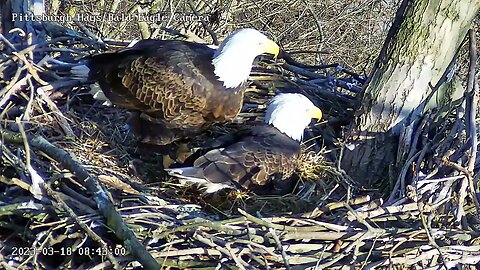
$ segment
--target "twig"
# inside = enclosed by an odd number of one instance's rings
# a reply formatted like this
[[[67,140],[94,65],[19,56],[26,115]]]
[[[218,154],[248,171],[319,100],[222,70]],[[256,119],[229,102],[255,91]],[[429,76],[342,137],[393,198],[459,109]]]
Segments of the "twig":
[[[26,166],[27,168],[30,167],[31,162],[30,151],[29,143],[27,139],[27,136],[25,132],[22,124],[20,118],[17,117],[16,119],[16,123],[19,129],[22,139],[23,144],[25,149],[26,161]]]
[[[72,158],[68,152],[53,145],[40,136],[37,136],[29,139],[30,145],[37,149],[46,153],[50,156],[55,159],[72,172],[77,178],[83,182],[88,191],[94,194],[94,198],[100,211],[107,221],[107,223],[113,230],[119,239],[123,241],[124,245],[135,258],[147,269],[160,269],[159,265],[151,255],[139,241],[135,235],[125,223],[113,204],[110,200],[108,195],[95,176],[90,175],[86,169],[77,161]],[[13,143],[21,143],[22,139],[17,135],[1,130],[0,131],[6,140]]]
[[[34,79],[38,82],[43,85],[45,85],[49,84],[42,79],[41,79],[34,67],[25,56],[26,55],[22,54],[23,51],[18,53],[14,52],[13,54],[24,63],[27,68],[27,69]],[[27,50],[27,54],[29,52],[31,52],[38,46],[34,44],[30,50]]]
[[[465,214],[464,207],[465,199],[467,195],[467,191],[468,187],[469,179],[471,176],[469,171],[461,166],[448,160],[449,159],[444,157],[442,161],[444,165],[449,166],[463,173],[464,177],[462,181],[461,182],[460,187],[458,193],[458,200],[457,204],[458,206],[456,214],[456,221],[459,227],[466,229],[467,225],[463,223],[462,222],[462,218],[463,220]]]
[[[478,104],[478,83],[476,77],[477,55],[476,34],[474,30],[470,29],[469,31],[470,49],[470,60],[467,84],[467,93],[468,97],[466,100],[466,106],[467,110],[466,114],[468,122],[467,123],[467,136],[469,136],[471,145],[467,168],[470,175],[468,178],[470,190],[470,193],[475,204],[477,215],[480,215],[480,206],[478,201],[476,184],[473,180],[473,175],[477,153],[477,149],[478,141],[476,123],[476,116]]]
[[[109,250],[108,245],[89,227],[83,222],[79,218],[71,208],[63,201],[61,197],[56,194],[51,188],[50,185],[46,185],[45,187],[47,194],[55,200],[59,208],[67,213],[86,233],[89,236],[102,247],[103,250]],[[107,257],[113,265],[115,270],[122,269],[118,262],[111,252],[107,252],[106,255]]]
[[[33,84],[31,79],[28,79],[30,93],[27,105],[23,114],[22,119],[24,121],[28,121],[30,120],[30,116],[32,109],[32,107],[34,100],[35,93]]]
[[[473,173],[476,158],[477,150],[477,140],[476,125],[475,121],[478,98],[475,87],[476,82],[475,77],[476,77],[475,70],[476,72],[477,51],[476,44],[475,31],[471,29],[469,31],[469,37],[470,43],[469,47],[470,53],[469,51],[470,60],[468,77],[467,82],[467,89],[466,91],[469,98],[466,99],[466,117],[468,121],[467,124],[467,136],[469,136],[471,147],[467,168],[469,172]],[[470,192],[475,192],[474,190]]]
[[[310,50],[295,50],[287,52],[290,54],[314,54],[312,53],[321,54],[330,54],[330,52],[326,51]]]
[[[271,228],[269,228],[269,231],[277,246],[281,253],[283,261],[284,261],[285,267],[287,270],[291,269],[290,266],[288,258],[284,248],[280,240],[275,231],[275,229]]]
[[[405,178],[408,171],[411,167],[411,165],[416,158],[420,155],[420,152],[416,152],[417,150],[417,146],[418,142],[423,130],[427,126],[428,120],[432,119],[429,117],[424,117],[421,122],[413,136],[409,136],[411,141],[409,145],[408,153],[406,160],[403,165],[401,172],[398,177],[397,181],[389,197],[388,202],[392,202],[396,199],[396,194],[399,193],[399,197],[402,198],[406,192],[405,187]],[[401,158],[401,154],[397,154],[399,161]],[[408,135],[402,133],[404,137]],[[415,120],[412,124],[413,125],[415,124]],[[402,144],[402,142],[399,143]]]
[[[1,32],[0,34],[0,39],[8,45],[13,51],[17,51],[17,50],[13,44],[6,38],[5,37]]]
[[[27,79],[31,77],[31,74],[28,74],[24,77],[16,81],[13,81],[13,84],[8,85],[0,91],[0,98],[1,96],[0,104],[0,108],[4,106],[12,95],[18,91],[23,87],[27,85]],[[20,76],[24,68],[25,67],[19,67],[15,76],[17,78],[16,75]]]
[[[104,50],[106,47],[106,46],[102,39],[89,30],[83,23],[75,19],[74,18],[74,23],[78,26],[83,33],[98,43]]]
[[[288,226],[286,225],[276,224],[261,218],[258,218],[250,214],[239,208],[237,210],[240,214],[244,215],[247,219],[253,222],[266,227],[269,228],[285,231],[293,231],[300,232],[307,231],[311,232],[318,231],[327,231],[326,227],[313,225],[314,226],[304,227]]]
[[[395,206],[380,207],[374,210],[367,212],[357,212],[355,216],[349,215],[346,217],[351,221],[352,221],[359,217],[362,218],[367,219],[365,218],[371,219],[382,215],[387,214],[391,215],[399,213],[405,213],[412,212],[418,210],[418,205],[414,202],[406,204]]]
[[[197,16],[205,30],[209,33],[212,38],[213,42],[213,44],[218,45],[219,45],[219,42],[216,34],[208,25],[196,9],[193,4],[191,0],[188,0],[188,4],[190,7],[193,13]]]
[[[37,88],[37,92],[45,103],[46,103],[49,109],[56,115],[59,122],[59,124],[67,137],[74,138],[75,136],[74,132],[63,113],[60,111],[56,105],[41,88]]]
[[[347,203],[348,202],[335,202],[328,204],[325,206],[320,208],[318,207],[311,212],[303,215],[304,217],[313,218],[320,216],[324,213],[330,211],[340,208],[344,207],[348,204],[352,205],[356,205],[363,204],[371,200],[370,196],[365,196],[363,197],[359,197],[351,200]]]
[[[439,246],[436,242],[432,235],[431,230],[431,226],[427,222],[427,220],[423,211],[424,206],[424,202],[420,200],[417,200],[417,203],[419,211],[420,219],[424,228],[426,234],[430,244],[431,245],[438,250],[441,260],[446,269],[448,267],[446,264],[445,258]],[[421,195],[418,194],[418,186],[415,180],[414,184],[414,188],[416,195],[416,196],[420,197]],[[418,178],[418,172],[416,172],[415,178]],[[423,150],[422,153],[424,152]]]
[[[199,241],[213,248],[215,248],[220,252],[227,256],[231,257],[232,259],[240,269],[245,270],[245,266],[248,266],[244,261],[237,257],[231,249],[224,248],[218,245],[211,239],[206,238],[206,235],[200,235],[203,233],[199,232],[198,231],[195,235],[195,238]]]

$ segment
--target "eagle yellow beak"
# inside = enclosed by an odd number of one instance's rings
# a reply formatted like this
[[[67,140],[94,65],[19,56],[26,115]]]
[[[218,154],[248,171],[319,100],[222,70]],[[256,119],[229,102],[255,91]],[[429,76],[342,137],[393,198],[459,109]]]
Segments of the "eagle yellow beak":
[[[273,41],[272,40],[268,40],[267,42],[263,44],[261,49],[263,53],[266,53],[274,55],[274,59],[277,59],[278,53],[279,55],[280,50],[279,46]]]
[[[316,119],[320,120],[321,119],[323,114],[322,115],[322,111],[319,108],[315,107],[311,109],[310,108],[307,112],[309,117],[310,116],[312,119]]]

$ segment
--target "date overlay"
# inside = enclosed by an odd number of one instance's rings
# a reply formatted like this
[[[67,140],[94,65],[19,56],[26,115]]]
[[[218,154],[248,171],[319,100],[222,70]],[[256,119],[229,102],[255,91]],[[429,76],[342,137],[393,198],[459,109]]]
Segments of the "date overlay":
[[[29,247],[12,247],[12,256],[36,256],[40,255],[45,256],[69,256],[73,255],[88,256],[105,256],[109,255],[118,256],[123,256],[128,254],[127,250],[123,247],[110,247],[106,248],[100,247],[95,248],[93,247],[79,247],[75,248],[71,247],[63,247],[56,249],[52,247],[37,248]]]

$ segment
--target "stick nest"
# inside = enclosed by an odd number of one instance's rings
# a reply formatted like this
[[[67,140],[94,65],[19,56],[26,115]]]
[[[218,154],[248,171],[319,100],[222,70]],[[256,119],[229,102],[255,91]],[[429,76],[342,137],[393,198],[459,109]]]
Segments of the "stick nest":
[[[194,187],[182,186],[159,170],[158,158],[153,155],[146,159],[140,156],[125,124],[128,115],[124,110],[99,104],[88,93],[89,87],[69,78],[58,68],[69,63],[75,66],[78,57],[109,46],[76,32],[49,24],[47,42],[32,44],[23,35],[15,35],[9,40],[3,38],[5,48],[1,55],[0,104],[1,131],[2,137],[0,175],[0,265],[6,269],[68,269],[72,268],[105,269],[133,269],[141,263],[148,268],[149,258],[144,255],[149,253],[161,267],[177,269],[281,269],[343,269],[352,264],[368,269],[386,267],[401,268],[406,267],[438,269],[459,263],[478,264],[480,249],[478,226],[457,227],[458,191],[453,187],[457,180],[467,177],[451,164],[425,155],[416,161],[419,167],[442,172],[445,177],[432,179],[435,174],[418,177],[413,185],[399,185],[393,197],[394,203],[385,203],[376,191],[361,190],[331,159],[332,150],[341,140],[343,127],[353,116],[354,100],[366,79],[337,65],[307,66],[287,57],[279,64],[261,61],[254,70],[244,108],[237,123],[216,127],[197,139],[199,144],[204,140],[261,121],[266,101],[279,92],[303,92],[324,110],[329,121],[319,123],[309,131],[297,174],[299,180],[292,195],[260,197],[246,192],[232,191],[207,196]],[[424,120],[426,124],[414,132],[420,136],[461,122],[453,110],[431,113]],[[469,224],[468,219],[476,219],[474,204],[463,196],[461,221]],[[444,146],[443,153],[455,142],[461,146],[465,138],[455,137],[446,148],[443,140],[437,147]],[[448,124],[440,126],[439,116]]]

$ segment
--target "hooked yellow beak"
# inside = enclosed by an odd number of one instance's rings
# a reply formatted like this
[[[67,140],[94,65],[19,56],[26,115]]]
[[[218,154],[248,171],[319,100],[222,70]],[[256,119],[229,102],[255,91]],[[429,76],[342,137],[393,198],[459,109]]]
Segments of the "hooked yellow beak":
[[[273,41],[272,40],[268,40],[268,42],[264,43],[261,49],[263,53],[266,53],[274,55],[274,59],[277,59],[277,57],[279,53],[280,49],[278,45]]]
[[[316,119],[320,120],[321,119],[323,114],[322,115],[322,111],[319,108],[315,107],[307,111],[308,115],[309,116],[313,119]]]

